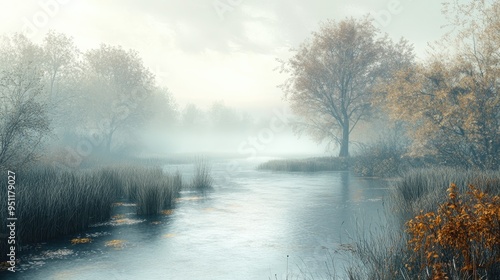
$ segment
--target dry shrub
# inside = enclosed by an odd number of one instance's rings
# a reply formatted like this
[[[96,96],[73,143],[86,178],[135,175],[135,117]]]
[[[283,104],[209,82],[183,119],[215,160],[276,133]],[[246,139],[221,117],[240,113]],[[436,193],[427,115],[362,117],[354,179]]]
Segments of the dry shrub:
[[[415,254],[411,264],[407,265],[408,269],[419,269],[423,271],[431,271],[429,277],[436,279],[464,278],[483,279],[495,275],[500,265],[500,195],[490,195],[469,184],[469,191],[464,194],[458,192],[455,184],[451,184],[448,190],[448,199],[439,206],[436,212],[421,213],[406,223],[407,231],[410,237],[408,243],[409,247]]]

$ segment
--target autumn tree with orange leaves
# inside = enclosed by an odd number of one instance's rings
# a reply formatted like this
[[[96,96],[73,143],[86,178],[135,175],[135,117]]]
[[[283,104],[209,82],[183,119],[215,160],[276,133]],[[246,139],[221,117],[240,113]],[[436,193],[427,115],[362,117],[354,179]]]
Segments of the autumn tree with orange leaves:
[[[500,166],[500,48],[500,2],[475,0],[466,4],[448,3],[445,7],[445,13],[448,17],[453,28],[442,40],[443,48],[426,62],[418,63],[397,73],[392,81],[384,85],[386,107],[394,119],[405,120],[413,126],[410,131],[411,137],[414,141],[412,150],[415,155],[433,155],[446,164],[497,170]]]

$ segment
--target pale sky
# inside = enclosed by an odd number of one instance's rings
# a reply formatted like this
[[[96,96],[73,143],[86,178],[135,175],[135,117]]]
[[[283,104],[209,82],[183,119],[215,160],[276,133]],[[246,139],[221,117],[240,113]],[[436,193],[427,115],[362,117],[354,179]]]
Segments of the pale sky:
[[[204,107],[216,101],[224,101],[226,105],[244,109],[270,110],[283,105],[281,90],[277,87],[286,77],[273,70],[278,66],[277,58],[285,59],[290,56],[289,48],[297,46],[309,37],[311,32],[317,30],[320,22],[329,19],[340,20],[349,16],[359,16],[369,13],[375,16],[380,29],[395,39],[404,37],[414,44],[416,53],[424,58],[427,43],[439,39],[443,32],[441,28],[446,22],[441,13],[441,1],[431,0],[416,1],[408,0],[285,0],[186,0],[182,1],[166,0],[85,0],[24,0],[16,1],[0,0],[2,3],[0,33],[8,35],[17,32],[24,32],[36,42],[40,42],[49,28],[72,36],[80,49],[98,48],[101,43],[121,46],[126,49],[133,49],[139,52],[145,64],[156,76],[159,84],[168,88],[181,106],[190,102]]]

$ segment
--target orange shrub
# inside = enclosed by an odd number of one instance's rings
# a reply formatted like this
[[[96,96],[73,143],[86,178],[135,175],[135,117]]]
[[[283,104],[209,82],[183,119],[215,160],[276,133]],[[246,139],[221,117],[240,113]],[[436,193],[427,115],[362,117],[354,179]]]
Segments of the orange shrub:
[[[477,189],[469,184],[470,191],[465,194],[458,194],[456,184],[451,184],[448,190],[448,200],[439,206],[437,212],[422,213],[406,223],[409,239],[408,244],[411,250],[416,253],[412,261],[420,264],[420,270],[428,268],[432,269],[432,279],[448,279],[446,271],[458,270],[468,276],[472,276],[477,279],[480,271],[486,272],[492,265],[500,263],[500,195],[492,196]],[[411,265],[407,264],[408,269],[415,269]]]

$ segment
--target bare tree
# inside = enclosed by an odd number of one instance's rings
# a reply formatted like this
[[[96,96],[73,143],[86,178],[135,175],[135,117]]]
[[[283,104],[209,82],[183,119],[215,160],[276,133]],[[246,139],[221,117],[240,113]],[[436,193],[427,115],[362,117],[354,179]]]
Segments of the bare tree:
[[[43,55],[44,65],[48,75],[49,87],[48,89],[49,99],[53,99],[57,91],[57,83],[58,79],[64,78],[70,74],[71,68],[75,63],[79,52],[74,43],[72,38],[62,33],[56,33],[52,30],[47,33],[44,39],[43,48]]]
[[[79,89],[80,69],[79,64],[81,56],[80,52],[73,42],[73,38],[61,33],[57,33],[51,30],[47,33],[41,46],[43,50],[42,64],[44,72],[44,94],[48,107],[48,113],[55,132],[60,136],[66,134],[70,134],[78,127],[81,122],[81,117],[85,111],[79,99]]]
[[[293,111],[301,117],[302,121],[296,123],[295,128],[298,133],[308,133],[316,140],[320,142],[326,139],[340,146],[339,157],[349,157],[349,148],[350,134],[359,122],[370,114],[371,97],[375,86],[381,79],[387,79],[391,71],[408,61],[412,54],[411,49],[403,39],[396,45],[385,36],[380,36],[379,32],[368,18],[359,20],[350,18],[339,22],[331,20],[321,25],[319,32],[313,32],[311,39],[304,42],[295,52],[294,56],[286,62],[282,62],[282,70],[291,76],[282,86],[286,98],[290,103]],[[404,62],[396,62],[399,58]]]
[[[46,109],[39,97],[43,90],[41,64],[40,58],[42,53],[40,48],[35,45],[22,35],[16,35],[11,38],[5,38],[4,43],[0,51],[1,63],[0,70],[0,166],[16,167],[32,161],[36,158],[43,139],[50,130],[50,123],[46,113]]]
[[[101,45],[101,48],[90,50],[85,54],[82,80],[84,84],[84,98],[88,112],[89,120],[98,126],[102,131],[104,135],[106,151],[111,152],[114,134],[119,131],[125,132],[143,123],[148,116],[146,108],[147,100],[154,88],[154,76],[144,65],[137,53],[133,51],[126,51],[119,47]]]

